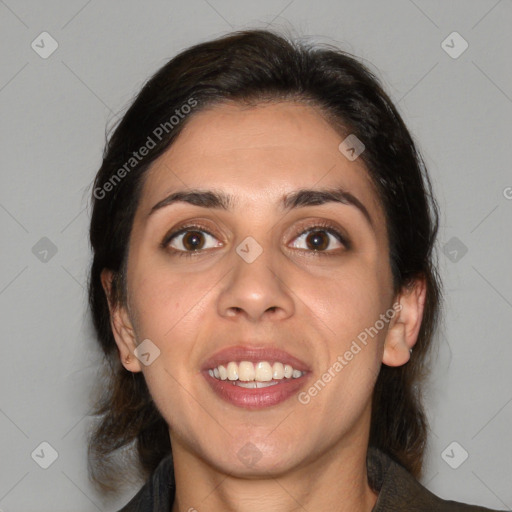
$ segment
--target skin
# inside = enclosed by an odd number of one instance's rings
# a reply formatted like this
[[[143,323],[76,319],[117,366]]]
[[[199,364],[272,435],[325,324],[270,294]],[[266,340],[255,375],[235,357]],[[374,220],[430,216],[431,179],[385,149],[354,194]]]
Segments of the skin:
[[[365,462],[369,436],[372,391],[382,362],[393,367],[406,364],[420,328],[425,294],[424,280],[394,296],[383,210],[361,159],[350,161],[337,149],[343,139],[314,107],[287,102],[246,107],[226,103],[194,114],[172,147],[155,162],[148,173],[133,225],[127,271],[128,304],[111,304],[111,323],[124,367],[131,372],[142,371],[157,407],[169,425],[177,487],[173,512],[195,509],[199,511],[371,511],[378,496],[368,486]],[[327,371],[364,329],[374,325],[379,316],[399,302],[402,310],[306,405],[294,396],[278,405],[255,411],[238,408],[217,398],[199,372],[202,363],[217,350],[243,342],[260,347],[277,345],[311,366],[305,390]],[[284,213],[279,207],[282,196],[301,188],[320,188],[342,186],[364,203],[372,219],[373,228],[356,207],[337,203],[309,206]],[[215,210],[179,202],[148,214],[153,206],[173,191],[193,188],[216,189],[233,195],[236,201],[232,210]],[[199,219],[211,236],[204,234],[203,253],[182,258],[159,246],[171,229]],[[349,249],[332,235],[323,234],[330,256],[307,245],[322,219],[337,225],[352,243]],[[145,366],[133,354],[138,343],[149,338],[161,352],[151,365]],[[236,248],[248,235],[254,238],[264,251],[250,264],[236,253]],[[250,441],[261,457],[255,464],[246,464],[236,455]],[[105,269],[101,280],[108,296],[112,274]],[[173,248],[187,250],[182,236],[172,241]]]

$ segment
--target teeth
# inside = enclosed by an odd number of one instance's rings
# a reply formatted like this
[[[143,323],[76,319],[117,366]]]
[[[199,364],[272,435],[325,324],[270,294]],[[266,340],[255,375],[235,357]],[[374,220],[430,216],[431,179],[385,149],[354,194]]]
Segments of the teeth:
[[[227,378],[227,369],[222,365],[221,365],[216,369],[218,369],[220,378],[222,380],[226,380]]]
[[[272,369],[271,365],[267,362],[258,362],[255,369],[255,376],[254,380],[257,380],[261,382],[268,382],[272,380]]]
[[[262,388],[272,386],[278,384],[278,382],[260,382],[256,381],[248,382],[233,381],[233,385],[235,385],[246,388]]]
[[[238,365],[234,362],[229,362],[227,366],[227,378],[230,380],[237,380],[238,378]]]
[[[246,361],[242,361],[238,366],[239,380],[242,381],[255,381],[255,370],[254,365],[250,362]],[[261,378],[257,380],[262,380]]]
[[[302,376],[304,372],[295,369],[290,365],[279,362],[275,362],[271,365],[268,361],[261,361],[255,364],[249,361],[244,361],[238,362],[231,361],[226,366],[222,365],[208,370],[210,376],[222,380],[228,380],[233,381],[233,384],[248,388],[264,387],[277,384],[276,380],[298,378]]]
[[[273,378],[276,379],[282,379],[284,376],[284,366],[283,364],[279,362],[275,362],[272,367],[273,371]]]

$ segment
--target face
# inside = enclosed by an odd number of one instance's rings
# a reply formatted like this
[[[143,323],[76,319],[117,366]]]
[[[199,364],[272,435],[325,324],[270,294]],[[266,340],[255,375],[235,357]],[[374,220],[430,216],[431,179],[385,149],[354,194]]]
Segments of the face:
[[[389,312],[394,300],[384,213],[361,158],[350,160],[338,149],[342,138],[313,107],[295,103],[273,103],[251,108],[225,104],[194,114],[172,147],[153,164],[147,175],[132,230],[127,271],[128,302],[118,315],[116,339],[122,354],[132,352],[144,339],[147,365],[134,358],[125,367],[131,371],[142,371],[155,403],[168,424],[173,452],[187,453],[218,469],[241,474],[284,471],[353,445],[367,446],[371,397],[391,324]],[[251,378],[253,368],[266,387],[255,389],[232,384],[231,377]],[[222,364],[229,375],[225,380],[214,376],[207,371]],[[328,197],[298,192],[328,190],[346,193]],[[299,371],[301,376],[281,377],[286,364]],[[193,191],[211,194],[197,195],[170,199],[171,194]]]

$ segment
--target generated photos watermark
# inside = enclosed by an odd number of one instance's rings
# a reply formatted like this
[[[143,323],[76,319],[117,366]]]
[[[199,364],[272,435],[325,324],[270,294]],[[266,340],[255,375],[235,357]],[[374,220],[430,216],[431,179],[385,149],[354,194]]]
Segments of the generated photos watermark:
[[[175,109],[174,114],[166,121],[157,126],[147,138],[144,144],[138,150],[133,152],[130,158],[100,187],[96,187],[93,192],[94,197],[99,200],[103,199],[127,176],[150,152],[163,138],[164,134],[168,134],[198,105],[198,101],[192,97],[178,109]]]
[[[402,305],[398,301],[389,309],[378,318],[372,327],[366,328],[358,334],[357,338],[353,340],[348,350],[345,351],[343,355],[338,355],[336,361],[322,374],[318,380],[309,387],[307,391],[299,392],[298,399],[300,403],[306,405],[330,382],[337,376],[341,371],[362,349],[361,345],[366,346],[368,342],[368,337],[373,339],[396,315],[402,309]]]

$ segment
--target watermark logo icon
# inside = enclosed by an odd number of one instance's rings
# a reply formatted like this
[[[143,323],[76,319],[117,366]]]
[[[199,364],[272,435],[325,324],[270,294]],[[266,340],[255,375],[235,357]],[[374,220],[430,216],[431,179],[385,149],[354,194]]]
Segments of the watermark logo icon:
[[[468,42],[457,32],[455,31],[450,34],[442,41],[441,46],[444,51],[453,59],[459,58],[467,49],[469,45]]]
[[[138,345],[134,351],[135,356],[146,366],[151,365],[160,355],[160,350],[150,339],[145,339]]]
[[[246,465],[246,466],[251,467],[255,466],[258,461],[262,458],[262,454],[260,450],[252,443],[248,442],[236,453],[240,461]]]
[[[361,140],[354,134],[351,134],[342,141],[338,147],[339,150],[348,160],[353,161],[357,159],[365,150],[365,146]]]
[[[458,238],[454,236],[443,246],[443,252],[448,259],[454,263],[456,263],[462,259],[466,254],[468,250],[467,246]]]
[[[238,255],[248,263],[254,262],[262,253],[263,249],[253,237],[248,236],[237,246],[236,251]]]
[[[47,59],[56,51],[59,46],[57,42],[48,32],[45,31],[40,34],[32,41],[31,46],[34,51],[43,59]]]
[[[52,259],[57,252],[57,246],[50,240],[46,237],[42,237],[32,248],[32,252],[41,262],[46,263]]]
[[[442,459],[453,469],[457,469],[459,467],[465,462],[469,455],[467,451],[458,443],[458,442],[454,441],[445,448],[441,454]]]
[[[43,469],[47,469],[56,461],[58,457],[58,453],[48,442],[44,441],[35,448],[31,454],[31,458]]]

